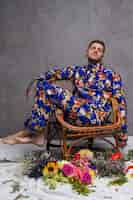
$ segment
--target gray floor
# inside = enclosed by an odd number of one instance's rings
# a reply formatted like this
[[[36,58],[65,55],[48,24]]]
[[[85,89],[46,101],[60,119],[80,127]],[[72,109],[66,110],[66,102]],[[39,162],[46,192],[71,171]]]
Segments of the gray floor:
[[[29,144],[20,144],[12,145],[4,144],[0,144],[0,160],[6,159],[9,160],[14,161],[18,161],[22,159],[23,159],[25,153],[26,154],[28,152],[35,150],[44,150],[44,151],[46,150],[46,146],[44,143],[44,147],[39,147],[35,145]],[[106,148],[110,148],[112,147],[105,142],[101,140],[97,139],[94,140],[93,148],[102,148],[102,149]],[[122,151],[126,153],[129,149],[133,149],[133,136],[129,136],[128,143],[127,145]],[[55,150],[56,154],[58,152],[59,148]]]
[[[81,196],[76,194],[78,193],[73,192],[71,186],[66,184],[62,184],[58,186],[56,190],[49,190],[45,185],[41,178],[37,181],[33,179],[30,179],[27,177],[22,176],[22,172],[23,166],[22,168],[21,163],[17,163],[22,160],[25,154],[34,150],[46,150],[46,146],[40,148],[34,145],[28,144],[9,145],[5,144],[0,144],[0,153],[1,151],[0,158],[0,189],[1,199],[12,200],[18,199],[37,200],[44,200],[42,199],[51,200],[70,200],[68,199],[75,200],[85,200],[90,199],[97,200],[110,199],[114,200],[118,199],[123,200],[129,200],[133,199],[133,195],[132,190],[133,180],[129,179],[127,183],[119,187],[118,186],[114,187],[108,187],[107,185],[110,179],[104,178],[99,179],[97,177],[94,184],[95,189],[91,187],[96,191],[89,194],[89,196]],[[110,147],[104,142],[96,139],[93,146],[95,148],[99,148],[104,149]],[[125,152],[132,148],[133,144],[133,136],[129,137],[127,148],[124,149]],[[13,192],[13,185],[17,183],[19,185],[19,189],[15,192]],[[7,159],[11,161],[6,163],[4,159]],[[16,163],[12,162],[13,161],[17,161]],[[57,151],[56,152],[57,155]]]

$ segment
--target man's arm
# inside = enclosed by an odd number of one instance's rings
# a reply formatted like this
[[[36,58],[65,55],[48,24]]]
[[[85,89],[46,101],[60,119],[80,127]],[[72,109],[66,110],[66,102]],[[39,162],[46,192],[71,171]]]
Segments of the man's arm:
[[[52,68],[45,72],[40,74],[40,75],[31,80],[26,89],[26,96],[28,97],[30,95],[33,84],[35,88],[36,87],[36,83],[39,81],[44,80],[48,80],[50,82],[58,80],[72,80],[74,76],[75,72],[75,71],[78,66],[74,65],[70,65],[63,67],[53,66]]]
[[[75,72],[76,66],[74,65],[67,65],[69,66],[61,67],[55,66],[51,69],[46,72],[40,74],[40,78],[51,81],[60,80],[69,80],[73,79],[74,74]]]
[[[119,110],[121,119],[122,127],[121,125],[122,131],[123,133],[127,133],[127,128],[128,130],[127,123],[127,107],[126,98],[125,91],[123,85],[122,79],[119,73],[114,72],[113,75],[112,79],[113,78],[112,82],[113,80],[112,87],[113,85],[112,93],[113,97],[117,99],[119,107]]]

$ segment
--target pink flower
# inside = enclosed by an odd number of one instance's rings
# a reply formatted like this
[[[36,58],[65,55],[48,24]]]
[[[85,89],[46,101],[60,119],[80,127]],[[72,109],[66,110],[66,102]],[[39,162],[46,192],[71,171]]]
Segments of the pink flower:
[[[76,179],[80,180],[82,176],[82,172],[80,168],[79,167],[75,167],[74,170],[74,175],[75,179]]]
[[[74,178],[81,181],[81,183],[86,184],[91,184],[92,180],[91,179],[91,175],[90,175],[88,170],[84,170],[79,167],[76,167],[74,170]]]
[[[65,164],[64,164],[61,170],[63,171],[64,175],[70,177],[74,176],[74,166],[73,165],[68,163],[67,165],[67,163]]]
[[[80,161],[80,165],[81,167],[89,169],[87,168],[89,168],[88,164],[89,164],[88,160],[83,159],[81,160]]]
[[[82,173],[82,175],[81,179],[80,179],[82,183],[87,184],[91,184],[91,174],[90,176],[89,172],[85,171]]]

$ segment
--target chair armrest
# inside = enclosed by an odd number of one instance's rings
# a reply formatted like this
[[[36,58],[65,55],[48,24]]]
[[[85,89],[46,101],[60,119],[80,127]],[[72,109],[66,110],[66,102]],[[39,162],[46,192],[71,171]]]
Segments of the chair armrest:
[[[112,118],[113,116],[113,121],[114,123],[118,121],[118,117],[120,117],[119,114],[118,102],[117,101],[114,97],[111,97],[110,100],[112,104],[112,113],[113,111],[112,115],[113,114]]]

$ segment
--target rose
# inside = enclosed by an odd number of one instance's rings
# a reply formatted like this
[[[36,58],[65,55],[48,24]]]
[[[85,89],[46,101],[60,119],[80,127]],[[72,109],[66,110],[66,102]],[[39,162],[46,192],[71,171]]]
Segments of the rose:
[[[58,161],[58,166],[60,170],[63,168],[64,164],[70,164],[70,162],[66,160],[60,160],[62,161]]]
[[[65,176],[71,177],[74,176],[74,165],[73,165],[69,163],[65,163],[62,168],[63,169],[61,169]]]
[[[74,178],[78,180],[80,180],[82,177],[82,171],[80,167],[75,167],[74,170]]]
[[[74,161],[80,160],[80,153],[76,153],[73,158],[73,162]]]

